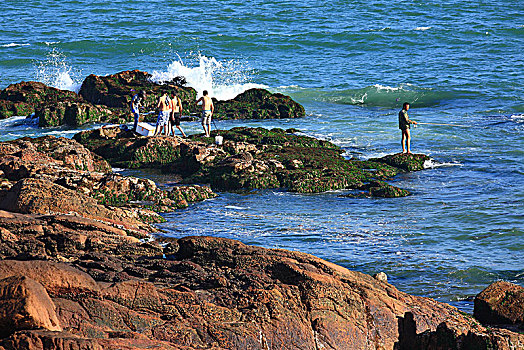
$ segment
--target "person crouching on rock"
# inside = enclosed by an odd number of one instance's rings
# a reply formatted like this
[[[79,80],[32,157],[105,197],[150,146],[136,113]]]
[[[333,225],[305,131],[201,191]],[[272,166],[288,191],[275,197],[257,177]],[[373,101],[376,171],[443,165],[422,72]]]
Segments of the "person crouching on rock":
[[[210,137],[211,125],[212,116],[214,112],[214,106],[211,97],[208,96],[207,90],[203,90],[203,96],[199,98],[196,102],[197,106],[201,101],[202,105],[202,112],[201,123],[203,127],[206,137]]]
[[[403,109],[399,113],[399,128],[402,132],[402,137],[401,141],[402,149],[402,153],[406,153],[406,147],[407,149],[407,154],[411,154],[410,149],[410,124],[417,124],[417,122],[409,119],[407,111],[409,110],[410,104],[406,102],[403,105]]]
[[[173,90],[172,94],[170,110],[171,108],[170,127],[170,131],[172,134],[172,136],[175,136],[175,126],[179,129],[183,136],[183,137],[187,137],[186,135],[180,126],[181,116],[182,110],[182,106],[180,98],[179,99],[174,91]]]
[[[167,135],[168,133],[168,123],[170,116],[171,111],[170,108],[170,99],[166,91],[159,99],[157,106],[159,113],[157,121],[154,135],[162,134]]]
[[[142,107],[142,100],[145,100],[146,96],[146,92],[145,94],[144,90],[133,96],[131,102],[130,101],[130,106],[134,119],[133,131],[135,131],[136,132],[140,116],[139,108]]]

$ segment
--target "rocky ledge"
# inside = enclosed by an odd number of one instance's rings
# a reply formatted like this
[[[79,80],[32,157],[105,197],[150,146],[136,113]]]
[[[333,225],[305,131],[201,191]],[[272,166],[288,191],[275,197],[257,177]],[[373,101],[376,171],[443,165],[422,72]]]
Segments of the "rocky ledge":
[[[175,187],[169,191],[158,188],[151,180],[122,176],[111,172],[111,166],[103,159],[85,148],[74,140],[47,136],[34,139],[25,138],[7,142],[0,142],[0,209],[27,214],[67,214],[74,213],[81,216],[113,224],[118,227],[144,235],[155,230],[146,222],[158,222],[164,219],[155,212],[164,212],[186,207],[189,203],[216,196],[208,187],[198,186],[189,186]]]
[[[378,350],[497,349],[523,349],[524,335],[503,328],[482,326],[477,320],[448,305],[426,298],[405,294],[386,282],[358,272],[354,272],[307,254],[249,246],[233,240],[207,237],[190,237],[142,242],[114,227],[98,221],[70,215],[19,214],[0,210],[0,349],[199,349],[374,349]]]
[[[298,134],[295,130],[252,128],[241,127],[219,132],[224,141],[222,146],[214,145],[214,137],[206,138],[196,134],[189,139],[183,139],[176,137],[137,137],[133,132],[114,127],[95,130],[85,131],[75,135],[74,139],[105,159],[114,166],[128,168],[160,168],[169,173],[180,175],[185,183],[204,183],[219,191],[230,191],[275,188],[286,188],[291,191],[306,193],[311,193],[342,189],[353,189],[351,196],[369,196],[392,197],[407,196],[409,192],[383,182],[401,172],[423,170],[425,161],[430,157],[419,154],[400,154],[364,161],[344,158],[342,149],[332,143]],[[214,130],[213,137],[218,133]]]
[[[38,82],[23,82],[11,85],[4,90],[0,92],[0,119],[15,115],[26,116],[34,114],[42,127],[64,125],[78,126],[90,122],[99,122],[122,123],[133,121],[129,108],[129,103],[133,95],[140,91],[144,91],[148,94],[144,103],[145,111],[155,111],[158,97],[165,92],[176,92],[182,101],[184,115],[198,115],[199,108],[195,105],[197,92],[193,88],[185,86],[185,81],[184,77],[178,77],[169,82],[158,84],[151,81],[151,75],[146,72],[132,70],[106,76],[89,75],[84,81],[78,94],[50,87]],[[214,99],[215,109],[215,119],[243,119],[292,118],[305,116],[305,108],[287,96],[280,94],[273,94],[263,89],[250,89],[231,100],[221,101]],[[145,114],[146,120],[156,121],[155,113]]]

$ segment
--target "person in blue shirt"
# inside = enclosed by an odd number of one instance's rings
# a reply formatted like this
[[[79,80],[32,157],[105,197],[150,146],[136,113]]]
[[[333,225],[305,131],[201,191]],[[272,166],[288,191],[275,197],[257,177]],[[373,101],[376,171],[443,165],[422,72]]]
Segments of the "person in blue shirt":
[[[138,121],[139,123],[140,113],[139,108],[142,107],[142,100],[145,100],[146,96],[146,92],[145,94],[144,90],[133,96],[131,101],[130,103],[130,107],[134,117],[134,122],[133,129],[136,133]]]

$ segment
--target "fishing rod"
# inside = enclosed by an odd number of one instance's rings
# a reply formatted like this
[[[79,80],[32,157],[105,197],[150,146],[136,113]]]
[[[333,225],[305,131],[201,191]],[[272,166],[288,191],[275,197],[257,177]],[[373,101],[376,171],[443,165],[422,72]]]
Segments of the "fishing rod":
[[[430,125],[445,126],[449,126],[466,127],[471,127],[467,125],[454,124],[438,123],[429,123],[419,122],[416,124],[423,125]]]

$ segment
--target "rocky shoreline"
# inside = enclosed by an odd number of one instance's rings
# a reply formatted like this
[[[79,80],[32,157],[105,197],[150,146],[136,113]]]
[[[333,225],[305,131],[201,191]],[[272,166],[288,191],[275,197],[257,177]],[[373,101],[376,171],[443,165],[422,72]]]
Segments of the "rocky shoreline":
[[[115,125],[78,133],[73,139],[50,137],[26,138],[0,143],[0,349],[362,349],[429,350],[452,349],[524,349],[524,288],[500,280],[476,296],[474,317],[446,304],[404,293],[389,284],[383,272],[373,277],[338,266],[308,254],[250,246],[230,239],[206,237],[167,238],[156,234],[154,223],[165,221],[160,215],[218,195],[213,191],[248,191],[256,189],[281,188],[304,194],[343,189],[351,197],[403,197],[411,194],[386,182],[399,173],[422,170],[429,156],[397,154],[365,161],[343,158],[343,150],[329,142],[308,137],[295,130],[244,128],[215,131],[211,138],[194,135],[187,139],[175,137],[142,137]],[[33,82],[15,84],[0,92],[0,117],[35,114],[41,126],[78,125],[93,121],[125,123],[131,118],[126,108],[133,91],[144,90],[149,93],[146,105],[151,108],[160,92],[176,90],[183,101],[185,114],[196,114],[196,91],[177,80],[162,85],[151,83],[146,72],[128,71],[105,77],[88,76],[78,95]],[[254,88],[229,101],[216,101],[218,118],[287,118],[304,116],[304,108],[286,96]],[[113,173],[112,167],[160,169],[182,182],[171,188],[160,188],[151,180]],[[224,139],[223,145],[215,145],[213,137],[219,133]]]
[[[27,138],[0,143],[0,349],[358,349],[524,349],[523,323],[524,288],[499,281],[478,295],[475,301],[475,317],[463,313],[451,306],[426,298],[406,294],[379,278],[352,271],[304,253],[250,246],[230,239],[202,237],[167,238],[155,235],[154,223],[164,220],[158,213],[174,210],[217,195],[209,187],[198,185],[177,186],[170,190],[161,189],[150,180],[122,176],[111,172],[111,164],[148,168],[155,167],[183,175],[185,181],[210,182],[213,188],[224,190],[283,187],[299,192],[317,192],[329,189],[354,187],[358,194],[390,196],[402,194],[402,189],[372,190],[399,172],[421,170],[427,157],[422,155],[395,155],[367,161],[345,160],[335,145],[301,135],[295,130],[237,128],[221,132],[225,141],[219,148],[211,140],[196,136],[189,140],[163,137],[146,138],[133,136],[121,128],[104,128],[78,134],[74,140],[53,137]]]
[[[178,77],[161,85],[151,81],[151,74],[134,69],[106,76],[89,75],[82,84],[79,93],[57,89],[38,82],[23,82],[11,85],[0,92],[0,120],[12,116],[33,116],[38,119],[39,127],[49,127],[63,125],[79,126],[91,122],[101,122],[123,124],[134,120],[129,108],[132,96],[140,91],[147,92],[147,97],[143,103],[145,110],[151,112],[144,115],[147,121],[156,121],[156,114],[152,113],[156,107],[158,97],[165,93],[175,92],[181,100],[184,116],[197,116],[199,112],[196,102],[197,92],[191,87],[187,87],[183,77]],[[214,118],[218,120],[225,119],[297,118],[306,116],[304,107],[287,96],[262,89],[249,89],[233,99],[224,101],[213,99],[215,107]]]

